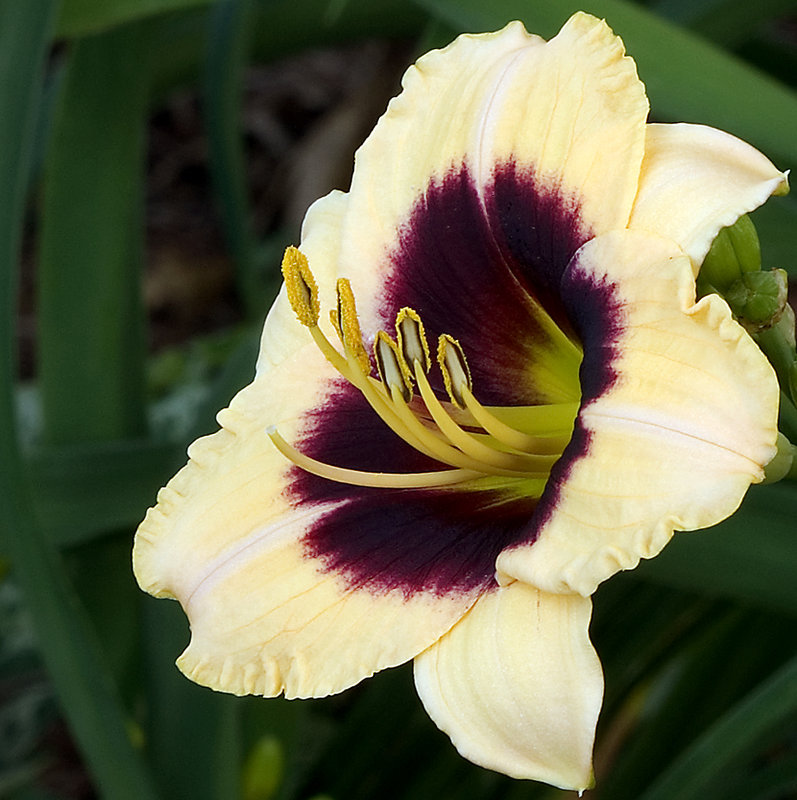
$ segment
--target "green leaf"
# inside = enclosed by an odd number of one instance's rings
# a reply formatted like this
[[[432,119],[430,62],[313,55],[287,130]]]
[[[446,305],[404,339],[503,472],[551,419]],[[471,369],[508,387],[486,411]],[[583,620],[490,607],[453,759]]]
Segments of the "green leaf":
[[[125,23],[169,12],[208,4],[212,0],[63,0],[57,23],[56,35],[60,37],[77,37],[100,32]]]
[[[72,548],[64,557],[68,575],[82,606],[91,622],[94,631],[103,651],[103,659],[126,706],[132,707],[140,680],[138,649],[140,638],[139,612],[140,594],[130,568],[130,539],[129,530],[113,535],[106,535],[83,546]]]
[[[133,527],[140,521],[147,506],[152,505],[157,491],[185,460],[184,447],[170,442],[154,442],[147,440],[123,440],[105,443],[85,443],[56,448],[36,449],[31,456],[30,473],[38,520],[53,542],[60,547],[71,547],[111,531]]]
[[[141,520],[147,507],[154,504],[157,491],[186,461],[186,448],[192,439],[216,430],[215,414],[241,388],[251,380],[258,349],[259,330],[246,329],[230,338],[234,346],[220,371],[206,387],[194,413],[183,425],[179,439],[121,439],[105,442],[78,442],[70,445],[34,447],[28,454],[31,487],[38,521],[54,544],[60,548],[73,547],[113,531],[134,528]]]
[[[146,800],[155,796],[149,780],[129,741],[124,713],[97,642],[63,570],[63,566],[36,523],[18,444],[14,398],[15,370],[13,352],[15,330],[17,257],[37,107],[40,103],[43,69],[56,9],[52,0],[0,0],[0,65],[4,78],[0,83],[0,189],[6,201],[0,207],[0,407],[0,539],[4,553],[10,557],[38,633],[41,651],[68,721],[102,795],[120,800]]]
[[[735,134],[759,147],[771,158],[786,168],[797,161],[797,97],[789,89],[693,34],[652,14],[636,4],[615,0],[590,0],[582,5],[583,10],[604,18],[625,43],[627,50],[637,62],[639,74],[646,85],[655,117],[660,120],[699,122],[712,125]],[[490,4],[477,0],[414,0],[417,4],[461,30],[480,31],[498,29],[512,19],[522,19],[529,30],[549,38],[555,34],[575,9],[569,0],[551,0],[545,3],[529,3],[524,0],[494,0]]]
[[[793,626],[792,619],[736,607],[718,602],[704,615],[696,635],[680,636],[654,666],[654,670],[626,700],[621,715],[625,720],[627,738],[610,767],[597,776],[602,796],[616,800],[637,799],[652,778],[677,759],[732,706],[793,653],[790,637]],[[656,627],[638,618],[635,626],[644,629],[649,636],[656,637]],[[615,658],[625,651],[626,657],[633,658],[633,652],[622,645],[611,653]],[[612,735],[599,736],[599,748]],[[633,606],[636,595],[627,594],[627,602]],[[607,669],[607,681],[612,691],[612,674]],[[715,791],[709,797],[725,796]]]
[[[348,2],[336,9],[330,5],[330,0],[272,0],[261,5],[254,43],[254,50],[258,57],[271,59],[310,47],[327,47],[337,43],[357,41],[370,37],[385,37],[394,38],[415,36],[422,31],[428,17],[414,5],[403,0],[377,0],[370,2]]]
[[[739,511],[723,523],[709,530],[678,533],[661,554],[651,561],[642,562],[632,575],[636,578],[692,590],[700,593],[728,597],[770,609],[797,614],[797,595],[794,578],[797,573],[797,537],[794,532],[797,515],[797,489],[792,483],[784,482],[779,484],[752,487]]]
[[[783,800],[783,798],[794,797],[797,793],[797,754],[790,754],[782,757],[774,763],[765,766],[747,777],[735,782],[733,786],[726,789],[723,800]]]
[[[769,21],[794,10],[794,0],[760,0],[756,3],[753,15],[748,0],[703,0],[699,3],[694,0],[658,0],[652,4],[652,10],[667,18],[727,47],[736,47],[750,38]]]
[[[724,772],[735,766],[739,760],[754,756],[762,739],[797,715],[797,658],[793,658],[735,705],[690,746],[638,800],[703,800],[721,778]]]
[[[328,17],[329,0],[262,0],[255,5],[255,18],[251,28],[253,61],[268,62],[314,47],[328,47],[378,37],[395,39],[416,37],[428,22],[428,16],[413,4],[400,0],[347,3],[338,16]],[[194,81],[206,64],[209,8],[198,6],[177,14],[167,15],[154,21],[156,41],[151,48],[153,67],[153,96],[163,97],[176,86]]]
[[[243,699],[211,691],[187,680],[174,665],[174,661],[188,641],[188,626],[183,613],[177,604],[142,598],[143,658],[141,687],[146,707],[145,748],[159,785],[166,787],[168,796],[201,800],[224,800],[241,796],[236,785],[239,775],[237,732],[238,718]]]
[[[264,300],[265,282],[259,274],[254,237],[250,227],[243,138],[240,124],[243,77],[253,36],[255,11],[254,0],[220,0],[214,7],[209,20],[210,30],[205,75],[205,106],[211,168],[226,239],[235,265],[238,293],[251,318],[261,318],[265,305]]]
[[[144,413],[144,340],[140,281],[142,228],[144,119],[147,106],[148,73],[146,67],[148,40],[135,25],[81,41],[70,52],[46,163],[39,265],[39,364],[45,440],[56,444],[143,435],[146,429]]]
[[[699,636],[706,627],[713,625],[718,614],[725,612],[722,600],[697,597],[692,593],[632,580],[629,574],[621,574],[601,584],[593,598],[594,610],[591,637],[600,655],[607,679],[604,703],[605,713],[614,713],[640,683],[650,680],[672,656],[673,651]]]

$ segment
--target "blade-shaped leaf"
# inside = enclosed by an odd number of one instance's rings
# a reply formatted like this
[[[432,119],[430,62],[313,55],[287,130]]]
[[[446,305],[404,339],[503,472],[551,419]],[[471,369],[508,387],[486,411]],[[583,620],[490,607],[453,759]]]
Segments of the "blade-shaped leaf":
[[[722,774],[740,759],[754,756],[760,740],[797,714],[797,657],[782,667],[735,705],[701,736],[647,791],[638,800],[672,800],[675,796],[681,800],[702,800]]]
[[[139,27],[133,26],[81,41],[71,50],[56,114],[45,172],[39,270],[39,363],[45,439],[52,444],[142,435],[145,431],[143,320],[140,281],[142,227],[143,137],[148,81],[146,58],[148,41]]]
[[[702,0],[698,3],[693,0],[657,0],[652,5],[653,10],[665,17],[728,47],[738,46],[755,34],[756,30],[773,19],[786,14],[794,9],[793,0],[760,0],[755,6],[755,14],[751,16],[751,8],[748,0]]]
[[[240,125],[243,76],[253,35],[255,8],[253,0],[223,0],[216,4],[209,19],[209,42],[205,71],[205,105],[209,145],[209,157],[226,239],[235,265],[238,294],[251,317],[261,317],[264,306],[264,282],[258,274],[255,243],[250,224],[247,198],[248,194],[242,133]]]
[[[209,4],[212,0],[63,0],[57,23],[57,35],[61,37],[75,37],[100,32],[124,23],[171,11]]]
[[[49,0],[0,0],[0,64],[4,78],[0,83],[0,189],[5,199],[0,209],[0,411],[0,540],[4,553],[9,556],[37,630],[41,651],[69,723],[103,796],[141,800],[155,796],[146,773],[132,747],[123,712],[97,642],[70,585],[62,565],[36,523],[18,445],[13,390],[15,382],[15,361],[12,348],[15,332],[17,252],[37,107],[40,101],[43,67],[57,4]]]

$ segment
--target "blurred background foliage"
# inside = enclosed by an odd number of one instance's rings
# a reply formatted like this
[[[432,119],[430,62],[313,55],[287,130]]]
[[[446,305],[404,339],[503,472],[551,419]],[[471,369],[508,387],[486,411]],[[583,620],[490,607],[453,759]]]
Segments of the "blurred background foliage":
[[[409,667],[390,670],[339,697],[309,702],[227,697],[193,686],[172,665],[187,640],[187,626],[177,605],[144,597],[133,584],[129,555],[132,532],[159,488],[183,462],[189,441],[215,428],[214,412],[251,378],[260,326],[277,286],[280,253],[297,235],[306,205],[333,187],[347,188],[354,149],[372,126],[413,57],[463,31],[491,30],[516,17],[547,38],[579,7],[604,17],[624,39],[651,94],[653,119],[711,123],[755,143],[784,170],[797,165],[797,12],[793,0],[584,0],[181,0],[0,0],[0,287],[3,348],[0,372],[0,797],[17,800],[189,798],[193,800],[286,800],[380,798],[562,798],[568,794],[486,772],[463,761],[426,717],[413,691]],[[598,591],[592,632],[607,674],[607,695],[597,739],[595,798],[658,800],[782,800],[797,797],[797,492],[793,484],[753,487],[739,514],[708,533],[679,535],[661,557],[607,583]],[[797,199],[775,198],[755,216],[767,266],[797,270]],[[783,428],[797,438],[796,415],[784,412]]]

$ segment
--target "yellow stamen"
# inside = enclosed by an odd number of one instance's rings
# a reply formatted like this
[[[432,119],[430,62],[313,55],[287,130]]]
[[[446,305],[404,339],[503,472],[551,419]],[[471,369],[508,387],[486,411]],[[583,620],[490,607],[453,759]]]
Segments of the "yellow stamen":
[[[542,424],[553,422],[555,430],[567,428],[567,433],[560,435],[533,435],[517,430],[499,419],[477,401],[468,387],[461,387],[461,395],[464,405],[479,425],[497,440],[514,449],[541,454],[560,454],[569,441],[574,419],[578,409],[578,403],[524,407],[529,416],[533,416],[535,411],[539,408]]]
[[[333,466],[306,456],[286,442],[273,426],[267,430],[267,434],[280,452],[290,461],[310,473],[338,482],[365,487],[388,488],[424,488],[450,485],[480,477],[481,473],[462,469],[445,470],[415,473],[374,473]]]
[[[341,375],[351,382],[351,371],[345,357],[339,353],[326,337],[317,325],[309,328],[310,334],[324,356]]]
[[[547,476],[560,453],[553,455],[540,455],[514,454],[493,448],[464,430],[451,418],[435,395],[425,375],[416,361],[415,375],[418,388],[425,403],[436,424],[453,445],[469,456],[494,467],[522,472],[532,476]]]
[[[408,429],[405,423],[400,417],[391,399],[388,395],[383,384],[357,370],[353,358],[349,364],[350,382],[361,392],[372,408],[393,432],[415,449],[432,458],[438,457]],[[432,432],[424,428],[425,434],[433,436]]]
[[[484,474],[520,477],[528,476],[525,471],[502,466],[497,466],[490,464],[483,460],[472,457],[437,437],[427,428],[418,419],[408,407],[397,387],[393,387],[392,392],[393,403],[402,421],[410,432],[419,438],[433,452],[433,457],[444,463],[465,469],[477,470]]]
[[[337,308],[330,313],[330,320],[342,343],[343,353],[333,346],[318,326],[319,313],[318,290],[305,256],[295,246],[286,249],[283,265],[288,298],[300,323],[306,326],[325,358],[358,390],[388,427],[414,449],[452,469],[418,473],[375,473],[332,466],[310,458],[289,445],[273,428],[267,433],[284,456],[307,471],[334,481],[372,487],[413,488],[451,485],[481,477],[495,476],[539,482],[543,486],[553,464],[566,446],[578,407],[578,403],[524,408],[483,407],[472,394],[472,381],[463,349],[456,339],[444,333],[439,339],[437,359],[452,406],[445,405],[437,398],[426,374],[432,363],[421,317],[411,308],[402,308],[396,318],[396,341],[384,331],[377,332],[373,347],[380,380],[371,377],[371,361],[364,346],[353,292],[347,278],[337,280]],[[430,418],[418,416],[418,408],[409,406],[416,383]]]
[[[368,374],[371,369],[371,363],[362,341],[362,336],[356,310],[356,304],[349,280],[341,277],[337,282],[337,328],[345,350],[353,355],[364,373]]]
[[[545,422],[551,422],[552,412],[555,419],[555,424],[567,427],[567,436],[545,436],[531,435],[515,429],[498,419],[476,400],[472,393],[472,381],[466,359],[459,343],[451,337],[445,334],[440,336],[438,344],[438,360],[448,394],[455,405],[468,410],[479,425],[498,441],[518,451],[543,455],[561,454],[570,437],[570,432],[577,408],[577,404],[566,404],[564,420],[560,421],[561,415],[553,412],[554,406],[547,405],[536,407],[529,407],[530,415],[536,413],[530,409],[536,408]]]
[[[318,324],[320,310],[317,286],[310,270],[306,256],[297,248],[290,245],[285,251],[281,267],[290,304],[294,312],[302,325],[309,328]]]
[[[461,346],[457,340],[447,334],[439,336],[438,345],[438,363],[443,377],[446,390],[453,403],[460,408],[465,408],[462,392],[463,388],[471,388],[472,384],[470,372]]]
[[[317,286],[306,257],[297,247],[289,246],[285,251],[282,263],[282,270],[289,302],[300,323],[309,329],[311,335],[324,356],[346,378],[348,370],[346,360],[328,340],[318,326],[320,311]]]
[[[430,368],[429,350],[422,322],[419,315],[412,309],[406,307],[401,309],[397,317],[396,326],[398,337],[398,351],[414,376],[428,410],[440,430],[452,446],[459,449],[464,454],[482,463],[482,469],[486,465],[496,468],[531,473],[538,471],[546,476],[552,463],[550,458],[539,459],[535,461],[525,454],[517,456],[492,447],[462,429],[450,416],[437,399],[424,373]]]

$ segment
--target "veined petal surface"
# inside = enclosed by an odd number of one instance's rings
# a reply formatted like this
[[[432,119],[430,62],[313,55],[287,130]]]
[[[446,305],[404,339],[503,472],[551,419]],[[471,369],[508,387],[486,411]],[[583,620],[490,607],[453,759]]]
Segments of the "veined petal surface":
[[[553,472],[537,510],[531,545],[512,547],[500,555],[497,564],[501,580],[521,579],[546,591],[591,594],[602,580],[657,554],[676,530],[692,530],[716,524],[737,509],[749,485],[763,479],[763,468],[774,455],[777,430],[778,388],[771,366],[719,297],[709,296],[696,303],[690,260],[670,241],[636,231],[614,232],[589,242],[575,257],[564,282],[577,290],[572,302],[578,304],[586,282],[611,293],[612,340],[606,339],[600,312],[582,320],[585,355],[582,383],[585,395],[573,439]],[[590,364],[607,363],[612,375],[599,374],[600,391],[594,391]]]
[[[785,194],[788,190],[787,178],[764,155],[748,144],[727,133],[706,126],[690,124],[649,124],[646,129],[645,152],[639,183],[639,189],[628,227],[648,230],[671,239],[682,247],[691,258],[695,276],[719,229],[733,224],[740,216],[757,208],[772,194]]]
[[[585,789],[592,783],[591,755],[594,733],[604,689],[600,663],[587,635],[592,601],[576,595],[552,595],[518,582],[484,595],[468,614],[438,642],[415,659],[415,683],[426,710],[438,726],[449,735],[461,754],[476,763],[518,778],[541,780],[566,789]]]

